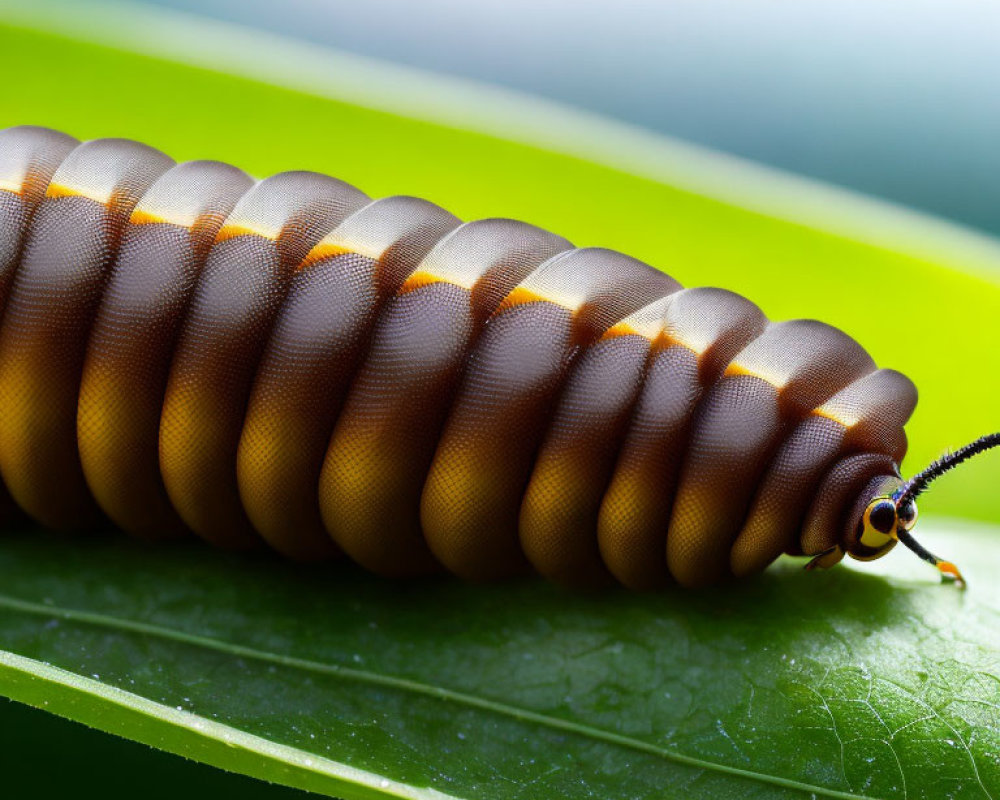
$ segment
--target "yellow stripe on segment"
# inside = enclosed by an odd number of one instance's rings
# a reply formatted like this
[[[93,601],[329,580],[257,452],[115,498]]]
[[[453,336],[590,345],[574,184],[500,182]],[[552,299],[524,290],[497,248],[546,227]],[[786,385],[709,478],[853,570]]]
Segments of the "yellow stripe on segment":
[[[771,375],[765,374],[761,371],[751,369],[734,361],[729,364],[723,374],[723,377],[747,376],[757,378],[771,385],[776,389],[783,389],[786,383],[784,379]]]
[[[136,208],[129,217],[129,224],[137,225],[152,224],[177,224],[175,223],[169,223],[166,219],[161,216]]]
[[[811,412],[812,415],[828,419],[837,423],[846,428],[851,428],[860,421],[857,415],[853,415],[846,413],[846,409],[837,409],[831,406],[822,406],[815,409]]]
[[[189,230],[197,223],[197,219],[194,215],[188,214],[180,214],[167,212],[157,213],[140,208],[136,208],[130,216],[129,223],[135,225],[158,224],[165,224]]]
[[[360,240],[356,237],[335,229],[314,246],[298,266],[297,270],[307,269],[324,260],[344,255],[356,255],[373,261],[377,261],[386,255],[388,244],[370,240],[365,240],[363,230]]]
[[[68,187],[58,184],[50,183],[46,190],[45,197],[50,198],[56,198],[78,196],[80,193]]]
[[[600,340],[606,340],[631,335],[641,336],[649,341],[655,349],[663,350],[673,346],[681,346],[699,355],[697,350],[659,326],[645,325],[643,330],[628,320],[624,320],[607,329],[602,335]]]
[[[0,191],[3,191],[14,194],[19,196],[23,194],[23,182],[16,182],[0,178]]]
[[[601,340],[605,340],[612,339],[624,336],[635,335],[643,336],[645,338],[649,339],[650,337],[639,331],[629,323],[624,321],[616,324],[604,332],[601,337]]]
[[[553,300],[521,286],[517,286],[502,300],[494,313],[499,314],[516,306],[539,302],[557,302]]]
[[[110,202],[111,196],[109,192],[99,193],[91,189],[56,183],[50,183],[47,188],[45,197],[55,199],[69,197],[82,197],[106,206]]]
[[[415,270],[403,283],[398,290],[397,295],[402,295],[436,283],[443,283],[457,285],[454,281],[439,275],[429,272],[421,270]]]
[[[215,243],[220,243],[225,241],[243,236],[256,236],[273,241],[277,240],[279,232],[272,229],[265,229],[248,223],[244,224],[234,223],[226,223],[219,230],[215,239]]]
[[[704,353],[704,349],[695,346],[681,338],[680,336],[669,330],[663,329],[654,341],[654,347],[659,350],[665,350],[677,346],[688,350],[696,356],[700,358]]]
[[[309,252],[296,268],[297,271],[307,269],[324,260],[355,252],[353,249],[338,244],[326,243],[321,242],[312,248]]]
[[[602,335],[601,339],[609,339],[627,335],[635,335],[642,336],[650,342],[654,350],[665,350],[678,345],[688,350],[700,358],[708,347],[693,344],[684,337],[660,314],[653,315],[648,313],[647,308],[628,317],[610,328]]]
[[[129,221],[133,225],[154,224],[167,224],[189,230],[194,228],[202,219],[209,218],[210,211],[200,209],[189,199],[182,199],[171,204],[165,204],[155,196],[151,197],[147,196],[140,201],[131,214]],[[155,194],[155,189],[150,194]]]

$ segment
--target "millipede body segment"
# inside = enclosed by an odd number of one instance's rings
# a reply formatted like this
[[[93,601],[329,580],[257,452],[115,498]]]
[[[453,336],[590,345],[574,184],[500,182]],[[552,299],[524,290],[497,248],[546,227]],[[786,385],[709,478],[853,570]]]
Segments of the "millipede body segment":
[[[395,577],[444,569],[468,579],[495,579],[532,570],[571,586],[615,581],[642,590],[674,581],[693,586],[760,571],[783,552],[815,556],[822,567],[843,557],[876,558],[897,541],[868,519],[873,498],[889,497],[903,486],[898,469],[917,392],[904,375],[877,367],[857,341],[817,321],[769,322],[751,301],[719,288],[684,289],[665,273],[616,251],[573,247],[566,239],[521,222],[496,218],[465,223],[430,202],[407,197],[372,199],[342,181],[309,172],[287,172],[259,181],[221,162],[176,163],[155,149],[126,140],[77,141],[54,131],[24,126],[0,132],[0,474],[13,503],[46,526],[89,527],[107,518],[134,535],[154,539],[194,533],[218,545],[243,548],[264,542],[293,559],[314,559],[344,553],[370,570]]]

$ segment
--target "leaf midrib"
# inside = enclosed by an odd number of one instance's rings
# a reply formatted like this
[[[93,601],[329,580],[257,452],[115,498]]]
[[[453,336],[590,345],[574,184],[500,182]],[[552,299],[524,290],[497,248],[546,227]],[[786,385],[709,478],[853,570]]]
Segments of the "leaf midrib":
[[[684,765],[840,800],[876,800],[867,796],[854,794],[693,757],[627,736],[577,722],[547,715],[475,695],[408,679],[345,666],[271,652],[181,630],[105,614],[61,607],[54,604],[40,603],[0,594],[0,607],[21,613],[52,618],[157,638],[232,656],[425,696],[485,711],[516,720],[622,747]]]

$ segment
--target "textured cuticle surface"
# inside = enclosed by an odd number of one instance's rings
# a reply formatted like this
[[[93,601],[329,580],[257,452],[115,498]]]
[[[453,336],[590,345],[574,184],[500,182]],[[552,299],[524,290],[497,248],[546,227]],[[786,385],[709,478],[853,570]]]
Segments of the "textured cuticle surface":
[[[917,399],[909,381],[891,370],[879,370],[860,344],[831,326],[808,320],[769,323],[751,302],[722,290],[681,288],[677,281],[640,260],[603,248],[579,248],[554,234],[508,219],[465,223],[430,203],[407,198],[372,200],[350,184],[312,172],[285,172],[255,182],[233,167],[208,161],[177,165],[152,147],[109,138],[69,147],[65,136],[44,129],[14,128],[0,134],[6,298],[0,329],[0,471],[16,502],[46,525],[70,527],[99,519],[99,508],[126,530],[146,538],[174,537],[186,527],[218,546],[252,549],[265,541],[296,559],[324,558],[341,549],[370,570],[394,576],[447,570],[471,580],[509,577],[532,569],[563,583],[587,585],[615,578],[634,589],[663,584],[668,574],[686,586],[759,571],[786,550],[799,550],[798,534],[823,475],[850,452],[883,453],[898,463],[906,449],[901,430]],[[632,370],[598,352],[630,347]],[[811,520],[823,542],[836,542],[836,525]]]

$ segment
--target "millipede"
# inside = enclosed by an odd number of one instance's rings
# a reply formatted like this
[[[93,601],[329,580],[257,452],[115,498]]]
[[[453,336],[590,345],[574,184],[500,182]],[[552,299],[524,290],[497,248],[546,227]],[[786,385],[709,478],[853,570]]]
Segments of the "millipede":
[[[926,551],[913,538],[917,497],[933,479],[968,457],[1000,444],[1000,434],[985,435],[904,481],[898,468],[908,446],[903,428],[918,401],[915,386],[898,371],[878,368],[860,344],[834,327],[814,320],[769,321],[753,302],[722,288],[686,288],[658,269],[618,252],[573,244],[533,225],[507,219],[461,220],[430,202],[410,197],[372,199],[342,180],[303,170],[255,180],[233,166],[211,161],[177,163],[154,148],[124,139],[79,140],[45,128],[22,126],[0,131],[0,464],[5,506],[51,528],[87,530],[108,523],[149,541],[195,534],[226,549],[268,546],[291,559],[316,560],[344,554],[370,571],[393,578],[447,571],[467,580],[492,580],[532,572],[570,587],[618,583],[635,590],[707,584],[760,572],[783,553],[810,557],[807,567],[830,567],[845,557],[874,560],[901,543],[960,583],[958,568]]]

